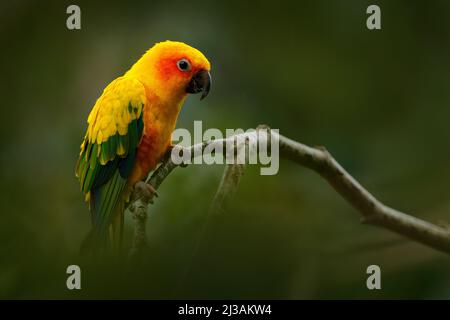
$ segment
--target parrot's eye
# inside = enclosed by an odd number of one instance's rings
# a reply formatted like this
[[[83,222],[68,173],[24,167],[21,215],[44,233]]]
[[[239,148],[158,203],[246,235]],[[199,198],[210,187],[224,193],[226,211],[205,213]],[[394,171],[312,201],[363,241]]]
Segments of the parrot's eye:
[[[185,72],[190,70],[191,68],[189,61],[186,59],[182,59],[177,62],[177,65],[179,69],[180,70]]]

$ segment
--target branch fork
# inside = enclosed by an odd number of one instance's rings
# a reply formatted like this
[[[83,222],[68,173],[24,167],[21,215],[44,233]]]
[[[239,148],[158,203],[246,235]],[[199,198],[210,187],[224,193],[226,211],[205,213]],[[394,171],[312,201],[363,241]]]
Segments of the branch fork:
[[[257,130],[267,130],[269,134],[267,136],[266,145],[270,148],[270,139],[277,139],[279,143],[279,158],[285,158],[314,171],[327,181],[344,199],[360,213],[362,222],[368,224],[384,228],[440,251],[450,254],[450,230],[439,225],[433,224],[386,206],[370,193],[340,165],[324,147],[313,148],[285,137],[265,126],[259,126]],[[245,168],[245,164],[232,164],[226,166],[218,189],[211,205],[210,212],[214,211],[219,212],[223,211],[229,198],[231,198],[237,188]],[[147,208],[153,197],[139,196],[139,188],[135,188],[131,200],[130,208],[133,210],[136,223],[135,228],[135,237],[133,248],[145,245],[145,225],[147,218]],[[246,141],[236,148],[238,153],[246,149],[249,139],[260,139],[260,135],[250,132],[245,132],[223,139],[219,139],[196,144],[186,148],[179,146],[173,148],[182,148],[192,156],[202,154],[206,146],[217,144],[224,146],[228,143],[234,143],[238,141]],[[161,164],[145,182],[155,191],[167,177],[178,165],[174,164],[169,153]]]

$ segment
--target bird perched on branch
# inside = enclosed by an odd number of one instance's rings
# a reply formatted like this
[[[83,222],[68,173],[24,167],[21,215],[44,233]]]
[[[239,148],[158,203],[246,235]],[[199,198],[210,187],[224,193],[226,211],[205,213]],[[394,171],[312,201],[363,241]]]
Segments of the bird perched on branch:
[[[76,175],[79,180],[81,189],[90,208],[92,225],[92,229],[85,242],[86,247],[97,246],[101,248],[116,246],[121,243],[125,205],[135,184],[143,179],[154,169],[171,146],[171,135],[175,127],[180,110],[188,94],[201,93],[201,100],[208,95],[211,83],[209,61],[199,50],[180,42],[165,41],[154,45],[122,76],[112,81],[104,90],[89,115],[87,132],[81,145],[81,149],[76,168]]]

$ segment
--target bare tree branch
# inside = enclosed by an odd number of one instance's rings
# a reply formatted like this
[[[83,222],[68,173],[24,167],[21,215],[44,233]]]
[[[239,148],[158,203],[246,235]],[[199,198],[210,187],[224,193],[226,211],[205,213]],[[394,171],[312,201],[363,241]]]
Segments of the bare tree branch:
[[[229,202],[234,196],[236,192],[242,176],[243,176],[245,169],[245,163],[248,161],[247,157],[249,154],[249,150],[248,141],[246,138],[243,143],[239,144],[235,140],[233,143],[236,152],[233,155],[233,163],[226,165],[219,185],[210,207],[209,214],[216,213],[221,213],[225,212]],[[238,163],[238,157],[242,157],[244,163]]]
[[[180,283],[184,283],[191,271],[193,265],[193,261],[195,261],[209,224],[213,214],[225,213],[229,203],[236,193],[239,183],[245,169],[245,164],[226,164],[222,177],[215,195],[211,203],[210,208],[202,224],[199,232],[196,238],[195,244],[191,253],[191,257],[187,261],[187,263],[182,275]]]
[[[147,208],[148,204],[147,204],[140,199],[135,202],[134,206],[130,209],[132,212],[133,218],[135,222],[135,226],[134,230],[133,241],[130,253],[130,257],[138,256],[142,249],[146,247],[146,230],[147,212]]]
[[[313,148],[292,140],[275,132],[271,131],[266,139],[279,139],[280,157],[289,159],[316,172],[321,176],[352,206],[362,215],[362,222],[388,229],[413,240],[446,253],[450,253],[450,230],[414,217],[384,205],[356,181],[331,155],[325,148]],[[187,152],[192,156],[202,153],[206,146],[211,146],[210,150],[215,146],[221,146],[223,150],[227,143],[233,143],[237,137],[246,141],[250,139],[255,139],[261,142],[262,137],[255,132],[248,132],[229,137],[229,138],[200,143],[187,148],[177,146],[173,148],[182,148],[183,152]],[[154,189],[158,188],[164,180],[177,165],[173,163],[171,157],[167,157],[147,181]],[[147,207],[151,202],[151,198],[144,201],[140,197],[133,194],[132,200],[140,199],[140,206]],[[220,199],[227,188],[220,188],[216,197]],[[270,142],[264,142],[270,147]],[[225,171],[224,175],[230,174]],[[227,179],[227,183],[232,180]]]
[[[210,213],[221,213],[225,211],[228,205],[229,201],[233,198],[245,169],[245,165],[241,164],[227,164],[225,168],[218,188],[211,204],[210,209]]]

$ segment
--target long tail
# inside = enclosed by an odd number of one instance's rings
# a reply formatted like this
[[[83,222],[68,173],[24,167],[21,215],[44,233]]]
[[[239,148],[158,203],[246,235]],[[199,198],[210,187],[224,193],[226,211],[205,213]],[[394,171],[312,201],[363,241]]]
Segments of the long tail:
[[[89,197],[92,225],[92,229],[83,243],[81,249],[82,253],[91,253],[101,251],[120,251],[122,244],[125,205],[122,193],[125,186],[126,182],[117,171],[107,183],[98,188],[92,190]]]
[[[116,211],[113,218],[110,229],[110,236],[112,245],[114,250],[120,253],[122,250],[123,237],[124,221],[125,201],[121,200],[116,207]]]

